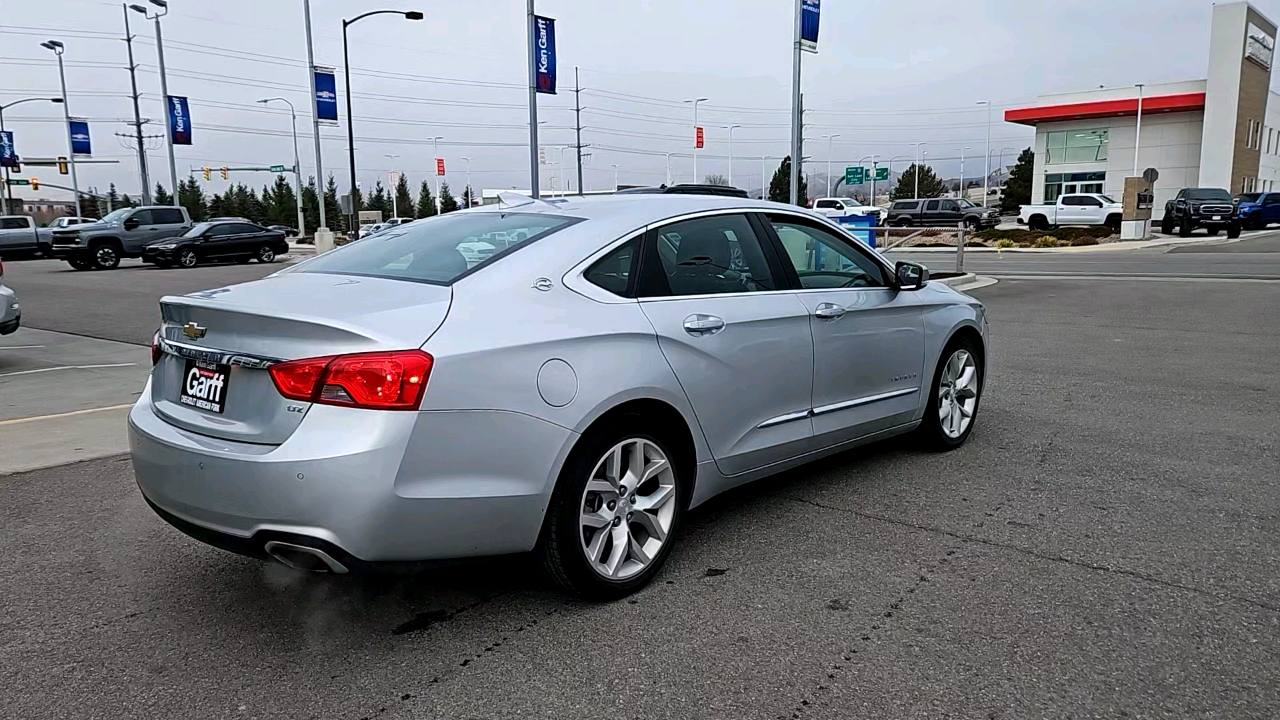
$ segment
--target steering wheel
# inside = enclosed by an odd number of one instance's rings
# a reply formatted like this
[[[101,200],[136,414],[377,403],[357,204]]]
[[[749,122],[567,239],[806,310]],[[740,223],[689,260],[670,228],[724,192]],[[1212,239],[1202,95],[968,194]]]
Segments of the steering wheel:
[[[853,275],[849,273],[834,271],[798,271],[797,274],[799,278],[818,276],[833,276],[849,278],[846,282],[836,287],[838,288],[869,287],[870,285],[864,274]]]

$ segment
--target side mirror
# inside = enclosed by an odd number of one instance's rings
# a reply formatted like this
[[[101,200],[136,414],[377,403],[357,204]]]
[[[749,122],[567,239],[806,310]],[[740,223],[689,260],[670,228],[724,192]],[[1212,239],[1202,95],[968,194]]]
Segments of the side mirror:
[[[140,225],[139,221],[133,218],[128,218],[123,223],[123,227],[127,230],[132,230],[136,229]]]
[[[896,266],[895,272],[899,290],[917,290],[925,286],[930,278],[927,268],[919,264],[905,261],[899,261]]]

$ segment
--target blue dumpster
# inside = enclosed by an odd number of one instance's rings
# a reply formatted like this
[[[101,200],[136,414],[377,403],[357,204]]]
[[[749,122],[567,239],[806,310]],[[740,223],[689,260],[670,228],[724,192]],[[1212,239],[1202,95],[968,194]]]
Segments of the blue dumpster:
[[[836,217],[832,219],[843,226],[850,231],[853,236],[865,243],[872,248],[876,247],[876,233],[872,231],[858,228],[870,228],[876,225],[876,216],[844,216],[842,217]]]

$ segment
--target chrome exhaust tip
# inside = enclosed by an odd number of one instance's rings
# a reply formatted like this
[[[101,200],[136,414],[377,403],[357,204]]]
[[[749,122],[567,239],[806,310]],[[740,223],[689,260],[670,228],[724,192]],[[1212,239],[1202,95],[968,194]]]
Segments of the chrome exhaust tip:
[[[349,572],[346,567],[326,553],[316,548],[296,544],[277,541],[269,541],[263,546],[266,553],[282,564],[291,568],[304,571],[323,573],[345,574]]]

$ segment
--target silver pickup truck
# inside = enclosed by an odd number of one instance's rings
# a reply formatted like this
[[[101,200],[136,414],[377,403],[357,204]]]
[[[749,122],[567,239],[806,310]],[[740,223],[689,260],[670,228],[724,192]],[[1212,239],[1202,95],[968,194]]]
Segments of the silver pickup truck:
[[[22,253],[38,252],[47,254],[51,246],[53,229],[49,228],[39,228],[30,216],[12,215],[14,216],[0,216],[0,258]]]

